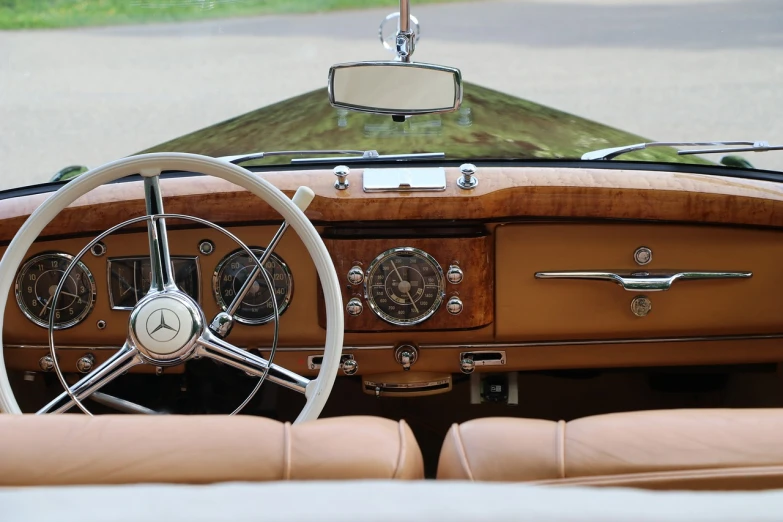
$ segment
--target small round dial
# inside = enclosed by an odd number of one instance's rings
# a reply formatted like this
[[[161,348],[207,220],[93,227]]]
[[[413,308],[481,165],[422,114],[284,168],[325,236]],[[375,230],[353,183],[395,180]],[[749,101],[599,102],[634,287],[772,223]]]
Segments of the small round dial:
[[[444,295],[444,278],[442,269],[435,259],[422,250],[409,247],[402,247],[389,250],[378,256],[369,266],[365,286],[367,300],[373,312],[386,322],[397,325],[412,325],[420,323],[432,316],[438,310]]]
[[[221,309],[225,311],[239,292],[252,269],[256,265],[243,249],[239,249],[224,257],[218,265],[213,276],[213,288],[218,305]],[[274,315],[273,303],[271,299],[272,294],[263,275],[259,273],[257,278],[240,304],[233,317],[238,321],[247,324],[264,324],[272,320]],[[290,271],[285,263],[280,257],[273,253],[265,264],[265,268],[273,285],[274,293],[280,315],[285,311],[291,299],[293,288],[293,281]],[[253,252],[260,257],[264,252],[264,248],[251,248]]]
[[[56,289],[72,260],[72,256],[61,253],[48,253],[33,257],[24,264],[17,275],[15,290],[17,302],[23,314],[36,324],[43,327],[48,327],[51,312],[54,307],[54,329],[64,329],[75,325],[85,319],[92,309],[96,295],[96,286],[91,273],[83,263],[79,262],[69,274],[56,303],[51,302]]]

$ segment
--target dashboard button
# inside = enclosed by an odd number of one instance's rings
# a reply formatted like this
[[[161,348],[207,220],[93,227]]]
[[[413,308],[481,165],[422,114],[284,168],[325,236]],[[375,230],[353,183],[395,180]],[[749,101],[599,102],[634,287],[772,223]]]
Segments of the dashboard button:
[[[86,354],[80,358],[76,362],[76,367],[79,372],[85,374],[90,372],[94,368],[95,359],[92,354]]]
[[[348,271],[347,277],[349,282],[353,285],[357,285],[361,284],[364,280],[364,274],[361,268],[357,264]]]
[[[360,299],[356,298],[351,298],[348,302],[346,306],[346,310],[348,314],[352,316],[356,316],[360,315],[363,311],[363,305]]]
[[[459,315],[463,310],[463,302],[458,297],[454,296],[449,299],[447,303],[447,310],[450,314],[455,315]]]
[[[461,283],[464,277],[464,273],[458,265],[453,264],[449,266],[447,273],[447,280],[452,284],[457,284]]]

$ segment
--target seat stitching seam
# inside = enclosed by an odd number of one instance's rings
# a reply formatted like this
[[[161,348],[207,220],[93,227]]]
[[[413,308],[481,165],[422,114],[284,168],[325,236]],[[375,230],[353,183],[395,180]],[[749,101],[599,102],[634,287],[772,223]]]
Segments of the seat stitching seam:
[[[467,475],[469,480],[475,480],[468,461],[466,451],[461,434],[460,426],[458,424],[454,424],[453,427],[454,436],[456,440],[458,452],[463,469]]]
[[[291,425],[288,421],[284,425],[284,459],[283,480],[290,480],[291,476]]]
[[[404,420],[400,420],[398,423],[399,447],[399,452],[397,464],[393,474],[391,478],[398,478],[399,474],[403,467],[403,461],[405,456],[406,450],[405,440],[404,433]]]
[[[558,447],[557,450],[558,470],[560,478],[566,478],[565,464],[566,440],[565,433],[566,429],[566,425],[565,421],[561,420],[558,423],[557,443]]]

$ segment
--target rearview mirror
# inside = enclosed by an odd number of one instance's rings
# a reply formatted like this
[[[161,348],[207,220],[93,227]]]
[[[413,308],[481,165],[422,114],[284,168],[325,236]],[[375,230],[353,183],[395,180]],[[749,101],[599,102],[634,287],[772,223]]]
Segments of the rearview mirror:
[[[338,64],[330,67],[328,84],[329,100],[332,106],[364,112],[398,115],[411,115],[446,112],[452,112],[460,107],[462,96],[461,72],[455,68],[431,64],[395,62],[362,62]]]

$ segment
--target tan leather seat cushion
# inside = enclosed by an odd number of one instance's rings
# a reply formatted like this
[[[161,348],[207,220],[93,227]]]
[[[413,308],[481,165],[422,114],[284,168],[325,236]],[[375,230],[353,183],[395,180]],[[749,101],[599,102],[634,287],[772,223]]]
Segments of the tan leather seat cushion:
[[[783,488],[783,410],[763,409],[734,410],[730,409],[630,412],[589,417],[565,423],[530,419],[496,418],[479,419],[452,426],[442,447],[437,478],[491,481],[522,481],[549,484],[632,486],[661,489],[758,489]]]
[[[166,483],[198,484],[233,481],[318,480],[343,479],[423,479],[423,456],[407,423],[372,417],[344,417],[325,419],[294,425],[258,417],[105,415],[91,418],[83,415],[0,415],[0,486],[96,484]]]

